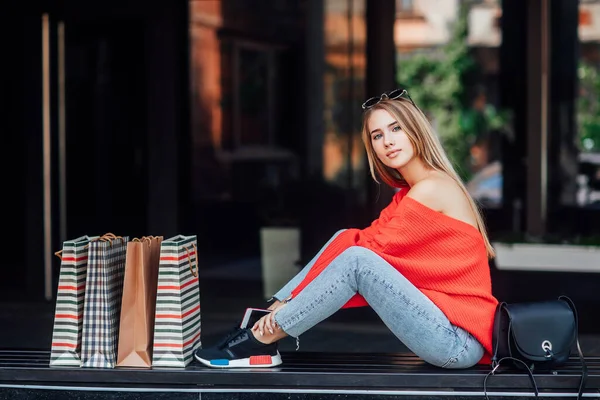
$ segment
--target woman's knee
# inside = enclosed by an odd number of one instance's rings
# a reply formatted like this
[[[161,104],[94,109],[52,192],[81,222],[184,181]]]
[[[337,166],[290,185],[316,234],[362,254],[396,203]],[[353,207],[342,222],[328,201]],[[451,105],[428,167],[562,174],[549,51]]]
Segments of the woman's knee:
[[[358,246],[350,246],[340,254],[337,258],[341,267],[342,264],[346,269],[354,267],[358,270],[359,269],[364,270],[365,268],[370,269],[371,266],[377,265],[379,261],[386,263],[379,255],[364,247]]]
[[[341,253],[339,257],[343,257],[348,259],[351,260],[358,260],[362,258],[368,257],[372,252],[369,250],[363,247],[359,246],[350,246]]]
[[[340,269],[344,271],[349,271],[360,265],[360,260],[362,256],[365,249],[359,246],[351,246],[344,250],[333,260],[328,267],[328,269]]]
[[[337,231],[332,235],[331,239],[334,239],[335,238],[343,232],[347,230],[348,229],[341,229]]]
[[[360,246],[350,246],[339,255],[345,257],[352,261],[354,261],[362,266],[379,265],[380,263],[388,265],[390,264],[378,254],[371,250],[367,248]]]

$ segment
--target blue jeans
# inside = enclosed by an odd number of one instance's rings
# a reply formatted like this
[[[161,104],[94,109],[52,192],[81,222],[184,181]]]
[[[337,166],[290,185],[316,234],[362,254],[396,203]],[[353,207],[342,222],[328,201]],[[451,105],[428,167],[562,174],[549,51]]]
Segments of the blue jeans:
[[[398,271],[373,251],[359,246],[353,246],[344,251],[337,257],[308,285],[282,309],[275,316],[276,323],[289,335],[295,338],[336,312],[356,293],[360,293],[388,327],[402,343],[423,360],[435,366],[446,368],[467,368],[476,364],[483,356],[484,350],[480,343],[466,331],[452,324],[439,308]],[[277,293],[273,297],[279,300],[289,297],[292,291],[304,278],[328,244],[342,231],[338,231],[306,267]]]

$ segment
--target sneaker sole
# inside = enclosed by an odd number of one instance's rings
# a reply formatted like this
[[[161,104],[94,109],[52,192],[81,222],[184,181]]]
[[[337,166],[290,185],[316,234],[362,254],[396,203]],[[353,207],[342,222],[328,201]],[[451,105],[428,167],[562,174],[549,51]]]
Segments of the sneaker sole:
[[[207,360],[194,355],[195,359],[207,367],[216,368],[260,368],[273,367],[282,364],[282,361],[279,352],[275,356],[264,355],[234,360]]]

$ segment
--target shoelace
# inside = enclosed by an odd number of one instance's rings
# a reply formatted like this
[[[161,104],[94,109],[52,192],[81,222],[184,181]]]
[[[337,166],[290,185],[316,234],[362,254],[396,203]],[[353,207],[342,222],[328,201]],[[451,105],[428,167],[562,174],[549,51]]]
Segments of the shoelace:
[[[245,329],[239,328],[239,324],[236,324],[236,325],[217,345],[217,347],[221,349],[229,346],[227,345],[246,330]]]
[[[229,340],[229,341],[226,345],[227,347],[231,347],[245,340],[247,340],[248,336],[248,333],[243,330],[240,332],[235,336]]]

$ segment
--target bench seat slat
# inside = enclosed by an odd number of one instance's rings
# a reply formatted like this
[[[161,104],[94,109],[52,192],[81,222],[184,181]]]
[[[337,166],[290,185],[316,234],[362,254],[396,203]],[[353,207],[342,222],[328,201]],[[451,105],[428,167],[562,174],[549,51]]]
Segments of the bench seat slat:
[[[422,390],[476,391],[482,389],[483,379],[489,370],[488,366],[478,366],[464,370],[447,370],[428,365],[413,354],[311,353],[301,352],[282,353],[284,363],[280,368],[219,370],[207,368],[194,363],[185,369],[123,369],[49,368],[49,352],[37,351],[12,351],[0,350],[0,384],[24,384],[95,387],[100,386],[161,388],[172,387],[224,389],[297,388],[309,389]],[[540,390],[553,390],[574,391],[579,382],[580,370],[579,360],[575,357],[556,373],[536,373],[535,377]],[[487,380],[490,389],[508,391],[531,391],[529,378],[523,371],[505,370]],[[597,391],[600,386],[600,357],[587,357],[589,369],[588,388]]]

